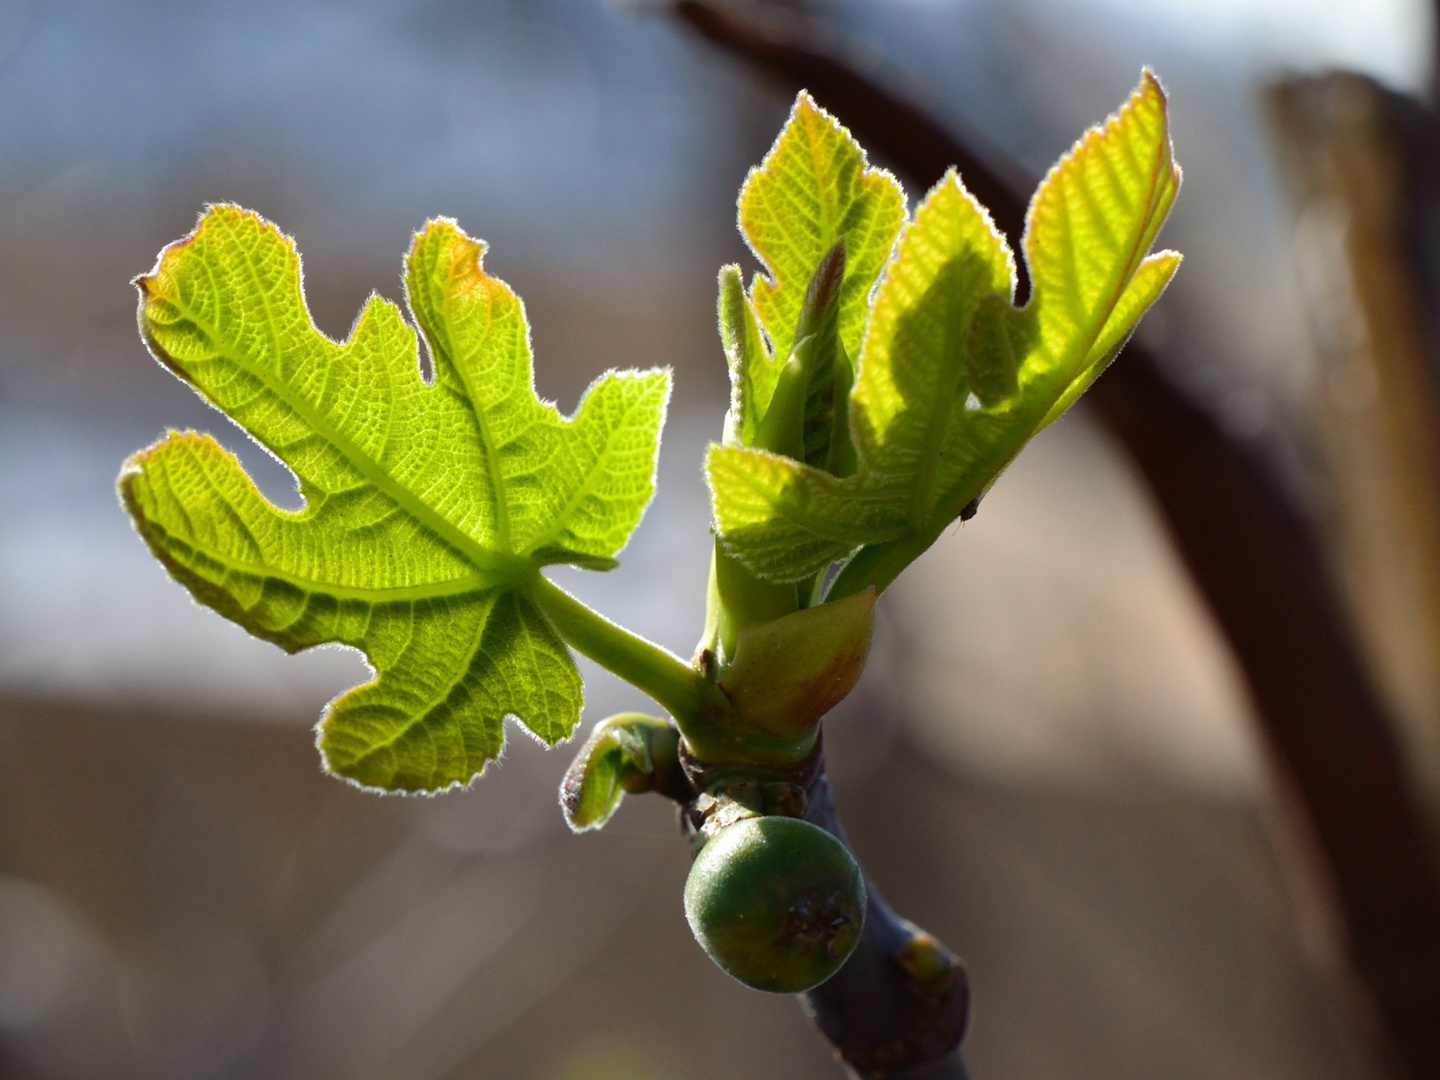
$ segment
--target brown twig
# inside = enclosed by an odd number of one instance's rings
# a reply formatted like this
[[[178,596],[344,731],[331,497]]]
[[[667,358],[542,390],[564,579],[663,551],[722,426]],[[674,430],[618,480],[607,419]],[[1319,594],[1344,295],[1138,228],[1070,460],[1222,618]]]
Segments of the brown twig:
[[[1353,642],[1316,538],[1264,464],[1162,376],[1149,352],[1133,341],[1087,398],[1130,453],[1150,488],[1184,562],[1239,662],[1276,765],[1288,772],[1307,810],[1328,864],[1355,968],[1372,993],[1398,1057],[1415,1080],[1440,1078],[1440,886],[1427,833],[1409,786],[1389,720]],[[672,13],[715,45],[743,59],[791,93],[803,86],[847,124],[861,142],[913,182],[928,186],[951,164],[1014,242],[1023,232],[1025,198],[1034,180],[969,138],[964,139],[854,65],[835,36],[780,12],[748,12],[694,0],[676,0]]]

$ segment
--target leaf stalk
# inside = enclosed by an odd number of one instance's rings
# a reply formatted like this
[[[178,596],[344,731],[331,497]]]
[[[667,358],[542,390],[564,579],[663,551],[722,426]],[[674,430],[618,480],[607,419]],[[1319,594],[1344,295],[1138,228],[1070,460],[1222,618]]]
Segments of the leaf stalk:
[[[612,622],[541,575],[537,573],[528,588],[529,595],[545,612],[568,645],[649,695],[669,712],[683,731],[687,724],[694,725],[706,710],[702,674],[669,651]]]

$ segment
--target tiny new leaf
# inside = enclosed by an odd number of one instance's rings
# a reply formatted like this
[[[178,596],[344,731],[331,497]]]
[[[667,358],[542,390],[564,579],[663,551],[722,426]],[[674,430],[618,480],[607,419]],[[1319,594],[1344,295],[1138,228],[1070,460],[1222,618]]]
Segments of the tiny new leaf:
[[[575,832],[601,828],[619,807],[625,793],[638,793],[651,790],[669,767],[678,769],[678,732],[661,719],[638,713],[621,713],[597,724],[565,774],[560,787],[560,803],[567,822]]]
[[[502,750],[505,717],[513,716],[548,744],[569,736],[578,720],[583,688],[572,659],[540,601],[539,567],[563,562],[601,570],[611,567],[650,500],[669,382],[667,372],[609,372],[590,387],[571,420],[534,394],[527,321],[519,297],[480,265],[484,247],[446,219],[432,220],[417,234],[405,264],[406,301],[429,351],[433,381],[422,379],[415,332],[394,305],[373,295],[344,344],[317,331],[304,304],[299,257],[290,239],[255,214],[225,204],[208,209],[193,234],[163,251],[153,272],[139,279],[141,332],[155,357],[294,470],[306,505],[296,512],[279,509],[264,498],[236,460],[208,435],[174,432],[128,460],[118,480],[123,501],[151,550],[199,601],[291,652],[330,642],[362,649],[377,677],[332,701],[320,725],[319,744],[326,768],[364,786],[428,792],[471,781]]]
[[[845,403],[834,395],[837,382],[849,387],[851,362],[859,348],[871,290],[890,253],[904,219],[905,203],[902,188],[889,173],[869,166],[865,153],[845,129],[802,91],[772,149],[747,177],[739,198],[739,226],[766,272],[756,275],[747,294],[738,267],[725,267],[720,278],[720,325],[734,388],[725,441],[753,446],[786,364],[812,332],[824,340],[812,341],[802,394],[806,423],[805,459],[823,467],[829,457],[831,416]],[[829,255],[844,269],[827,328],[802,326],[807,296],[817,269]]]
[[[778,139],[761,164],[750,171],[739,198],[739,224],[750,246],[769,272],[769,277],[757,276],[750,289],[754,305],[780,363],[793,350],[796,327],[810,277],[824,255],[843,237],[846,244],[846,270],[839,306],[839,340],[852,358],[859,346],[870,289],[889,255],[904,217],[904,194],[897,181],[887,172],[869,167],[864,152],[845,129],[802,90]]]
[[[1178,190],[1180,174],[1172,156],[1163,91],[1149,70],[1120,112],[1086,134],[1043,180],[1028,210],[1024,249],[1034,288],[1024,308],[1014,308],[1015,270],[1010,248],[952,170],[925,198],[903,232],[869,308],[849,410],[849,431],[857,457],[855,474],[844,479],[791,458],[736,443],[711,448],[706,463],[721,544],[754,574],[771,581],[802,581],[834,562],[850,559],[830,589],[836,599],[872,585],[882,589],[985,491],[1031,437],[1072,403],[1116,355],[1141,315],[1166,287],[1181,258],[1171,251],[1146,256]],[[757,280],[754,299],[763,319],[772,294]],[[827,229],[831,212],[812,209],[811,232]],[[767,161],[777,159],[791,134],[788,129]],[[804,279],[797,263],[785,280]],[[758,254],[771,250],[752,238]]]

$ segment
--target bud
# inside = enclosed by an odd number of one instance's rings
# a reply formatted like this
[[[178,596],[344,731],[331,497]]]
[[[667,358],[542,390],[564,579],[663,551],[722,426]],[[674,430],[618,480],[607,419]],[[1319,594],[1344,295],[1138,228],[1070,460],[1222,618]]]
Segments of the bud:
[[[845,270],[845,244],[842,237],[822,258],[809,283],[799,315],[789,358],[779,373],[773,395],[756,432],[755,446],[802,461],[807,461],[807,444],[813,435],[829,445],[828,420],[824,432],[807,430],[808,412],[812,397],[826,389],[826,383],[834,378],[835,353],[838,346],[838,311]],[[824,453],[818,464],[824,464]]]
[[[637,713],[622,713],[608,718],[597,725],[566,772],[560,787],[560,801],[567,823],[576,832],[601,828],[617,809],[625,793],[647,792],[654,786],[657,770],[677,753],[678,733],[662,719]]]
[[[718,682],[743,722],[769,734],[796,739],[810,732],[824,714],[846,697],[860,677],[867,658],[873,630],[873,609],[878,595],[873,587],[847,597],[795,612],[773,620],[740,628],[734,657],[723,670]]]

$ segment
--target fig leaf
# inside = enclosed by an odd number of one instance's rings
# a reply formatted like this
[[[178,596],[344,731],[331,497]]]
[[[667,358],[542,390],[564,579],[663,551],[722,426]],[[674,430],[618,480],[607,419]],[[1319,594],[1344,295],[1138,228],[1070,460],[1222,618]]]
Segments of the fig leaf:
[[[1165,288],[1181,260],[1173,251],[1146,255],[1180,187],[1180,172],[1171,152],[1164,92],[1149,70],[1121,111],[1086,134],[1046,176],[1030,205],[1023,247],[1034,287],[1024,308],[1014,308],[1015,269],[1008,245],[953,171],[928,194],[906,226],[871,302],[849,405],[849,430],[856,454],[855,474],[843,479],[790,458],[739,445],[712,446],[707,461],[716,528],[725,549],[756,575],[770,581],[800,581],[848,559],[829,596],[848,596],[872,585],[882,589],[978,500],[1031,437],[1065,410],[1114,358],[1138,320]]]
[[[848,356],[858,351],[871,288],[888,257],[904,218],[905,198],[900,185],[890,173],[869,166],[865,153],[840,123],[801,91],[777,140],[760,165],[750,171],[739,197],[739,225],[753,251],[768,272],[755,277],[750,292],[759,319],[769,336],[771,348],[781,362],[790,355],[807,287],[822,258],[838,241],[845,240],[846,266],[839,304],[838,337]]]
[[[319,745],[326,768],[365,787],[421,792],[467,783],[500,753],[510,715],[549,745],[570,736],[579,718],[583,690],[576,666],[541,602],[540,567],[562,561],[598,570],[611,567],[652,497],[659,436],[670,389],[667,372],[607,372],[588,389],[572,419],[565,418],[533,390],[528,326],[520,298],[481,267],[484,246],[444,218],[431,221],[417,234],[405,264],[405,297],[428,349],[434,380],[422,379],[415,332],[394,304],[372,295],[345,343],[335,343],[314,327],[302,295],[300,258],[291,240],[255,213],[224,204],[208,210],[191,236],[163,250],[154,271],[138,279],[141,331],[154,356],[292,469],[306,504],[297,513],[277,508],[261,494],[236,460],[208,435],[174,432],[127,460],[119,479],[120,495],[151,550],[197,600],[291,652],[331,642],[363,650],[377,677],[332,701],[320,723]]]

